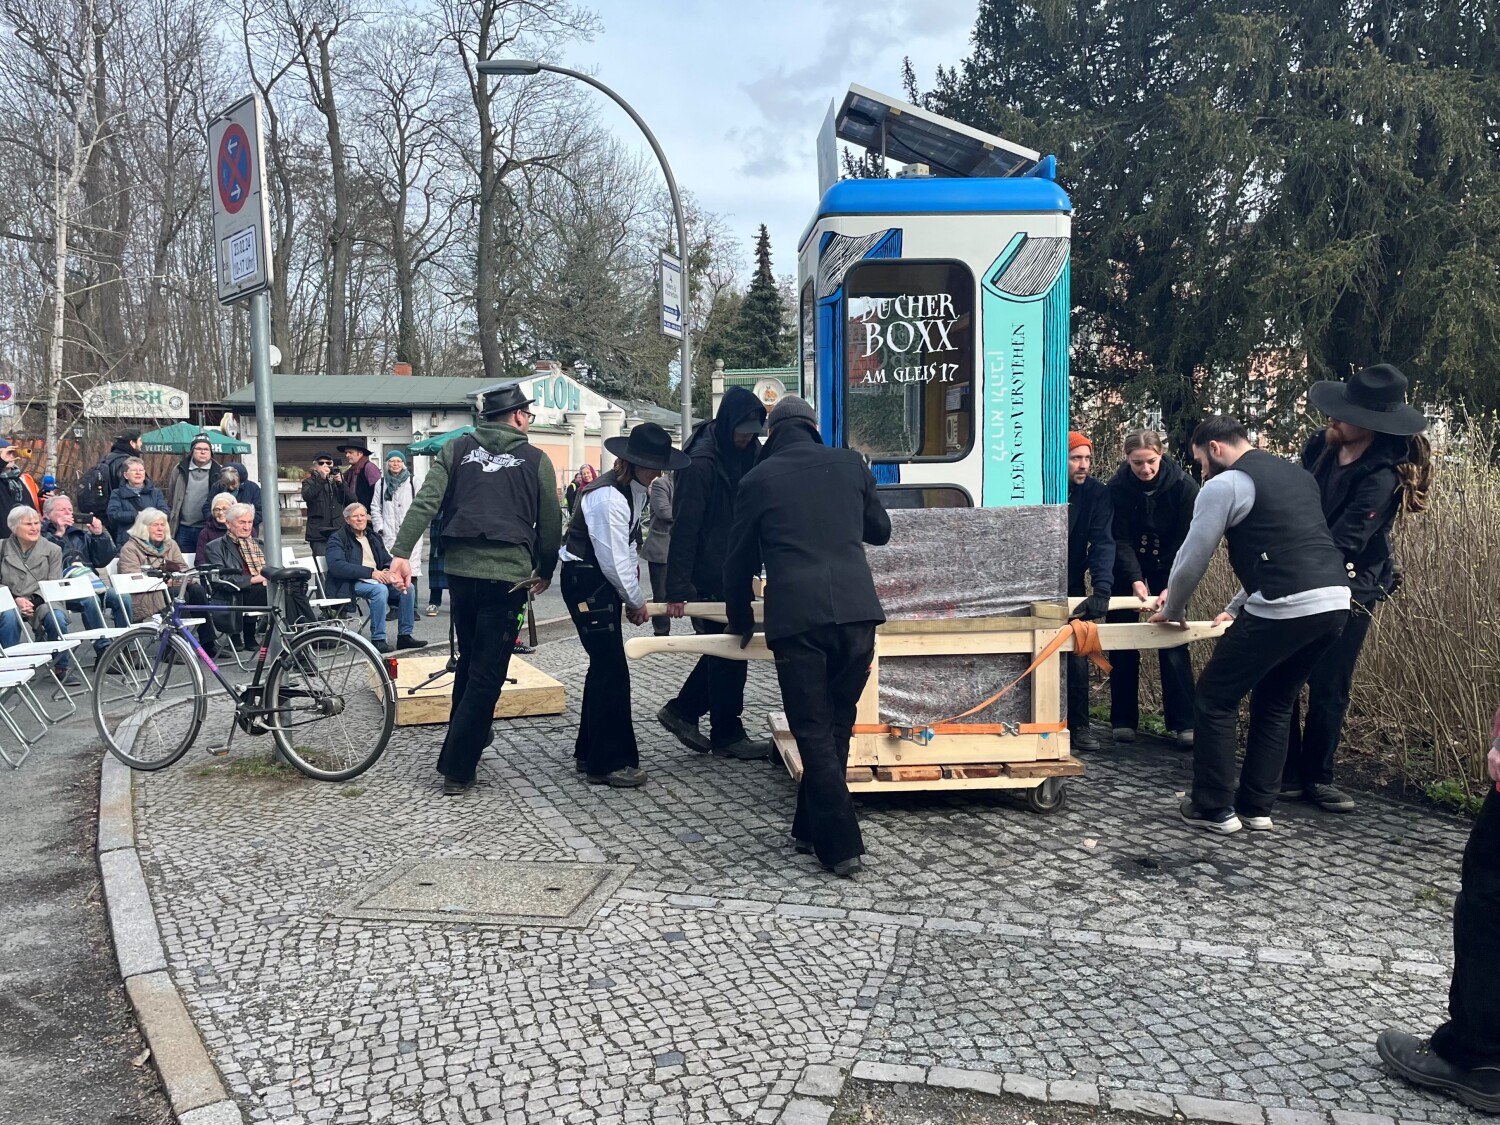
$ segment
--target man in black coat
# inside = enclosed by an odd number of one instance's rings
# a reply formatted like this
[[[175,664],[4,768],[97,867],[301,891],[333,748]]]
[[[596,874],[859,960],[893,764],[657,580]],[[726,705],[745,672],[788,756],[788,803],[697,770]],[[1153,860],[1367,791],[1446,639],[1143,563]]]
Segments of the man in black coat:
[[[1073,614],[1088,620],[1103,620],[1107,612],[1112,589],[1115,554],[1112,501],[1106,484],[1090,476],[1093,448],[1090,439],[1075,430],[1069,434],[1068,535],[1068,596],[1086,596],[1086,600]],[[1099,750],[1100,743],[1090,728],[1089,712],[1088,659],[1069,653],[1067,664],[1067,720],[1073,750]],[[1086,573],[1091,583],[1092,593],[1085,585]]]
[[[845,775],[857,706],[873,659],[876,626],[885,620],[861,544],[883,545],[890,539],[891,522],[878,497],[873,477],[858,452],[824,447],[810,405],[790,394],[780,399],[770,417],[770,437],[759,463],[745,476],[728,545],[723,578],[729,630],[748,640],[754,628],[751,601],[752,580],[764,563],[768,582],[764,627],[768,646],[772,649],[786,713],[804,765],[792,830],[793,844],[802,852],[812,851],[828,869],[845,878],[858,871],[864,846]]]
[[[682,618],[686,601],[722,601],[725,554],[742,478],[755,463],[759,449],[758,436],[764,432],[766,412],[760,401],[746,389],[732,386],[725,394],[714,420],[698,425],[682,451],[692,459],[689,466],[674,473],[674,521],[667,562],[666,589],[670,616]],[[705,656],[699,660],[677,695],[658,712],[658,721],[692,750],[743,760],[761,759],[770,753],[770,742],[750,740],[742,722],[746,664]],[[692,628],[699,634],[723,633],[724,624],[693,617]],[[711,731],[706,741],[699,731],[699,721],[707,714]]]
[[[1384,364],[1357,372],[1347,383],[1323,380],[1309,390],[1309,403],[1329,417],[1328,427],[1307,441],[1301,463],[1318,481],[1323,513],[1351,583],[1350,619],[1309,678],[1306,720],[1294,709],[1280,799],[1304,799],[1329,812],[1350,812],[1356,807],[1353,798],[1333,785],[1334,760],[1350,696],[1355,667],[1373,619],[1374,607],[1394,591],[1395,579],[1389,532],[1406,495],[1400,466],[1419,466],[1424,497],[1429,458],[1425,440],[1418,438],[1415,464],[1412,458],[1413,437],[1426,428],[1428,419],[1406,402],[1407,379],[1396,367]]]
[[[324,556],[329,537],[344,527],[342,511],[346,504],[343,485],[338,475],[334,473],[335,459],[331,452],[319,451],[308,476],[303,479],[300,489],[305,507],[306,523],[305,538],[314,556]]]

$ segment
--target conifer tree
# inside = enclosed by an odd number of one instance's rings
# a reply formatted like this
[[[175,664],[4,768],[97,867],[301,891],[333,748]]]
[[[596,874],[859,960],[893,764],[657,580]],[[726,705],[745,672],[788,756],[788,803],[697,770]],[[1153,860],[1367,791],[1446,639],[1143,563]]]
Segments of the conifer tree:
[[[787,311],[773,273],[769,235],[766,226],[761,224],[756,243],[756,271],[739,309],[723,351],[726,368],[761,368],[785,366],[791,362],[793,342],[788,327]]]

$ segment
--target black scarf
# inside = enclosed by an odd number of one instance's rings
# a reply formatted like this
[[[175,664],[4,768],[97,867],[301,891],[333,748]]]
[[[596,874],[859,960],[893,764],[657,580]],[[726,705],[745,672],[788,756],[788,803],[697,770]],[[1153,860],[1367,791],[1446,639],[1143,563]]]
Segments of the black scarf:
[[[1144,481],[1137,477],[1127,463],[1122,463],[1110,483],[1112,488],[1123,494],[1132,510],[1138,531],[1160,532],[1156,517],[1157,503],[1165,493],[1171,490],[1185,478],[1184,470],[1170,456],[1162,455],[1156,476],[1151,481]]]

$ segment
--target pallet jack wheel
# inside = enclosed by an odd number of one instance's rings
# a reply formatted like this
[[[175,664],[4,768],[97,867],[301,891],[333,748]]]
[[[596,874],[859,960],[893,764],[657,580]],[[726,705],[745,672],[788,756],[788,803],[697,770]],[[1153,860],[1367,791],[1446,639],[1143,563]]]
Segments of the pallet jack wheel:
[[[1054,813],[1064,807],[1066,800],[1066,791],[1064,779],[1060,777],[1050,777],[1043,780],[1041,784],[1026,791],[1025,796],[1026,805],[1031,811],[1044,814]]]

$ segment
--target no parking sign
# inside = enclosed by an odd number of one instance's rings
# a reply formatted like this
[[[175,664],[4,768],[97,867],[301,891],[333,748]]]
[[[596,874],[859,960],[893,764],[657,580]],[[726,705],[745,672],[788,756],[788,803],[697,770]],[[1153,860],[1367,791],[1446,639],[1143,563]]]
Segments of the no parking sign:
[[[222,303],[232,303],[270,287],[272,272],[267,236],[269,225],[268,203],[262,157],[261,104],[258,95],[251,95],[230,107],[209,126],[209,151],[213,155],[214,213],[218,297]]]

